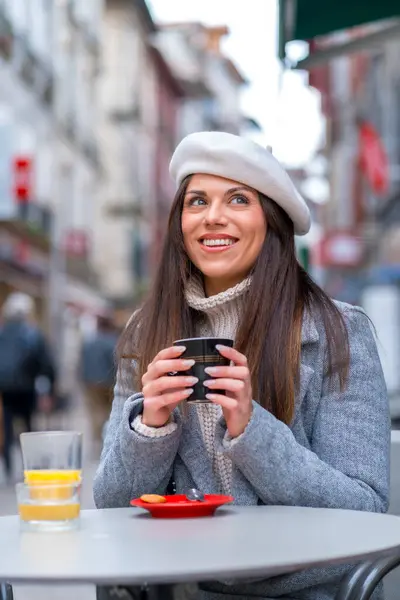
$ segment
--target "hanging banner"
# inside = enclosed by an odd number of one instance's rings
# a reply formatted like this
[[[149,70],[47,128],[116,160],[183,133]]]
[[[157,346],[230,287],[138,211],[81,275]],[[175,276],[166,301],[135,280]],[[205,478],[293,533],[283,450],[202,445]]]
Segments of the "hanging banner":
[[[385,196],[389,188],[389,169],[388,160],[385,148],[380,135],[371,123],[365,121],[361,123],[359,130],[360,158],[361,169],[365,176],[373,192],[379,196]]]

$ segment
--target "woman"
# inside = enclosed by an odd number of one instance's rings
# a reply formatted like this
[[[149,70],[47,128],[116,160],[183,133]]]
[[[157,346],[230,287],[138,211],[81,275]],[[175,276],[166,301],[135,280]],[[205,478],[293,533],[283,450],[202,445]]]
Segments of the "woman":
[[[190,135],[180,143],[171,161],[171,173],[179,187],[172,207],[164,250],[153,290],[143,308],[134,315],[121,341],[122,354],[109,427],[94,487],[97,507],[127,506],[131,498],[148,492],[164,494],[173,479],[178,493],[195,486],[207,493],[230,492],[238,505],[277,504],[350,509],[383,512],[388,506],[390,421],[384,380],[369,321],[362,309],[331,301],[296,261],[294,234],[306,234],[311,223],[308,208],[281,166],[268,151],[250,141],[225,133],[209,132]],[[299,573],[252,583],[202,585],[206,597],[291,597],[317,600],[334,597],[343,567]],[[183,348],[170,347],[174,340],[199,335],[235,338],[235,349],[220,347],[221,354],[232,361],[231,366],[209,369],[209,404],[191,405],[184,417],[178,407],[188,396],[194,381],[184,375],[190,364],[180,358]],[[167,377],[170,371],[181,371],[180,377]],[[213,394],[213,389],[225,389],[225,395]]]

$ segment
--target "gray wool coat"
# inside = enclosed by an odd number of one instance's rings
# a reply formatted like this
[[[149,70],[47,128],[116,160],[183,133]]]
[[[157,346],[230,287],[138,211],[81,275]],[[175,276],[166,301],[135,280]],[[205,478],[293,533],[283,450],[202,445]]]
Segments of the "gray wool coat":
[[[386,388],[374,337],[369,321],[362,309],[337,302],[345,318],[349,334],[351,360],[348,386],[344,393],[332,390],[324,376],[325,334],[321,319],[308,313],[304,317],[302,332],[301,375],[294,419],[290,426],[285,425],[255,402],[252,417],[243,435],[228,449],[223,447],[222,442],[226,429],[223,419],[217,425],[216,442],[221,450],[228,453],[233,463],[232,494],[237,505],[287,505],[349,509],[384,513],[388,509],[389,486],[390,420]],[[199,423],[193,406],[185,420],[177,409],[173,414],[179,427],[165,437],[145,437],[131,429],[130,424],[135,416],[142,411],[142,395],[129,388],[132,364],[128,363],[118,374],[108,430],[94,484],[95,503],[98,508],[128,506],[131,498],[147,493],[164,494],[172,476],[175,480],[178,494],[189,487],[197,487],[208,493],[216,492],[217,486],[203,441]],[[348,566],[321,568],[251,582],[225,582],[203,583],[200,597],[208,600],[258,598],[294,598],[304,600],[333,600],[338,584]]]

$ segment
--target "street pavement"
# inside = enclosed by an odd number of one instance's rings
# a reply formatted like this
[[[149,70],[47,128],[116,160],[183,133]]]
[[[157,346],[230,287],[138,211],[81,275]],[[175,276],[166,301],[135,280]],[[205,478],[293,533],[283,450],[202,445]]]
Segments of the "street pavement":
[[[84,435],[84,482],[82,492],[82,509],[94,508],[92,493],[92,483],[98,460],[98,449],[94,448],[90,440],[90,431],[88,419],[83,406],[83,404],[74,408],[63,423],[51,423],[50,428],[55,429],[59,428],[83,431]],[[27,586],[15,585],[14,590],[15,600],[71,600],[75,597],[79,600],[95,600],[95,587],[88,585],[84,586],[46,585]],[[390,514],[400,515],[400,430],[392,432],[392,460],[391,469],[392,477]],[[14,485],[5,485],[3,474],[0,467],[0,516],[5,515],[17,514],[17,510]],[[400,569],[385,578],[385,600],[398,600],[400,587]],[[15,481],[22,481],[22,467],[19,449],[15,447]]]

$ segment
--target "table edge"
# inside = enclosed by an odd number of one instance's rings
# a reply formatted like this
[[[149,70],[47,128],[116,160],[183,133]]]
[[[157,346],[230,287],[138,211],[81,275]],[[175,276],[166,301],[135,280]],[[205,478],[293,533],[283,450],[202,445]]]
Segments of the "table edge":
[[[398,545],[379,551],[359,554],[327,561],[321,560],[311,561],[305,564],[294,564],[290,567],[269,569],[265,570],[261,567],[238,569],[234,574],[230,571],[208,571],[200,574],[194,570],[190,573],[185,575],[173,574],[163,577],[151,576],[144,579],[138,576],[112,578],[114,577],[101,576],[94,579],[84,576],[63,578],[57,577],[36,577],[32,576],[26,577],[22,576],[12,577],[0,576],[0,582],[15,584],[42,584],[49,585],[53,584],[68,585],[124,585],[165,584],[197,582],[226,580],[238,582],[247,580],[249,578],[266,579],[277,576],[315,568],[343,565],[353,565],[373,559],[395,556],[400,556],[400,541]]]

